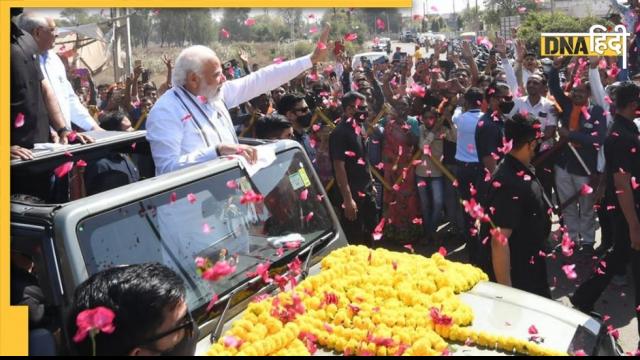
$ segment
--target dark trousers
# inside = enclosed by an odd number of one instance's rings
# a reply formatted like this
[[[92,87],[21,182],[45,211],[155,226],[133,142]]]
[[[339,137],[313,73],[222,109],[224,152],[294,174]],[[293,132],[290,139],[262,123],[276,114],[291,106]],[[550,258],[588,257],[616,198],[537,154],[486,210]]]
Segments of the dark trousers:
[[[601,244],[600,246],[604,249],[610,249],[613,245],[613,214],[606,209],[607,202],[603,199],[599,204],[597,211],[598,218],[601,230]]]
[[[483,181],[484,173],[484,167],[479,163],[467,163],[459,161],[456,175],[458,182],[458,191],[461,200],[468,200],[472,197],[470,189],[472,184],[477,189],[480,181]],[[464,217],[465,222],[464,237],[465,237],[469,256],[469,262],[474,265],[480,265],[481,263],[479,251],[479,241],[478,236],[472,235],[472,230],[476,221],[465,212]]]
[[[365,197],[361,197],[356,194],[354,197],[358,209],[357,213],[357,217],[355,221],[351,221],[346,218],[344,213],[344,209],[341,209],[340,218],[341,225],[346,236],[349,244],[354,245],[363,245],[371,247],[373,243],[373,239],[372,234],[378,223],[378,216],[375,195],[373,195],[371,191],[367,191]]]
[[[631,261],[633,279],[635,286],[635,309],[640,305],[640,251],[631,249],[628,225],[622,213],[617,211],[613,214],[614,222],[614,246],[613,251],[607,254],[604,259],[606,263],[606,268],[599,265],[604,274],[602,275],[595,274],[578,288],[571,299],[572,303],[583,312],[590,312],[593,308],[595,303],[609,284],[613,276],[619,274],[624,274],[627,264]],[[636,316],[638,320],[638,332],[640,335],[640,312],[636,312]]]

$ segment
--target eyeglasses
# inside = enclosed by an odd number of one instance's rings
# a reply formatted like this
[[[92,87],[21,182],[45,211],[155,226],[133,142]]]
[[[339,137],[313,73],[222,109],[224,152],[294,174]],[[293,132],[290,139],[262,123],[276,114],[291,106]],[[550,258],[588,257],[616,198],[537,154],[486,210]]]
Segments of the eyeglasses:
[[[187,319],[180,325],[176,326],[176,327],[154,336],[143,341],[142,344],[148,344],[152,343],[180,330],[185,329],[184,339],[185,338],[192,336],[194,329],[194,324],[195,322],[190,313],[187,309],[187,313],[183,319]],[[160,352],[156,349],[152,350]]]
[[[302,107],[304,108],[299,108],[293,110],[296,112],[301,112],[305,113],[309,111],[309,107]]]

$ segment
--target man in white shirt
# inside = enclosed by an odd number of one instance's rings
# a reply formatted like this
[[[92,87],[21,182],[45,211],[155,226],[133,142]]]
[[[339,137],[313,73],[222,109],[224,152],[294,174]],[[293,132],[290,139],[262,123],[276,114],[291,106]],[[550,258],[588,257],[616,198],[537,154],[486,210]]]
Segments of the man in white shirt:
[[[518,113],[531,117],[539,121],[541,125],[541,130],[544,134],[543,142],[539,150],[541,152],[550,149],[554,144],[554,140],[557,127],[557,118],[556,109],[554,103],[548,99],[542,96],[546,83],[545,79],[539,73],[534,73],[529,76],[526,85],[528,95],[521,97],[515,99],[515,106],[508,115],[509,119]]]
[[[251,162],[255,162],[257,156],[256,149],[250,146],[239,144],[228,110],[261,94],[272,90],[294,78],[324,58],[327,52],[327,43],[330,27],[326,25],[317,47],[311,55],[278,64],[268,66],[241,78],[227,82],[220,61],[213,50],[199,45],[189,47],[182,51],[176,60],[172,81],[174,87],[163,94],[158,100],[147,117],[147,139],[150,144],[156,168],[156,175],[163,174],[217,158],[222,155],[241,155]]]
[[[23,30],[31,34],[36,42],[40,53],[39,57],[41,70],[44,76],[51,85],[61,112],[66,122],[66,127],[71,129],[71,122],[85,131],[96,130],[102,130],[89,113],[87,109],[81,102],[71,84],[68,80],[65,67],[58,55],[52,50],[56,36],[56,25],[52,18],[45,17],[31,13],[24,13],[20,18],[19,25]]]

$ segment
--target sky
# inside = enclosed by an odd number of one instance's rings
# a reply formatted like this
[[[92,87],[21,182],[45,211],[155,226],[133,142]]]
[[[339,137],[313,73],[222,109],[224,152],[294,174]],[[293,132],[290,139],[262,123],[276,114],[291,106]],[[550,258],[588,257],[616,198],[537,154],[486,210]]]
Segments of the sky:
[[[408,16],[414,14],[422,14],[423,12],[424,3],[426,2],[427,13],[434,13],[434,9],[431,7],[435,7],[437,13],[442,14],[453,12],[454,4],[456,11],[460,11],[467,7],[467,1],[470,1],[470,6],[475,6],[475,0],[413,0],[413,9],[407,8],[400,9],[403,14]],[[55,18],[59,18],[62,9],[42,9],[37,11],[38,13]],[[322,13],[325,9],[306,9],[303,14],[307,15],[313,13]],[[254,9],[252,13],[260,14],[263,13],[263,9]],[[482,9],[483,6],[483,0],[477,0],[478,4]],[[98,13],[101,9],[93,9],[89,12]],[[214,11],[214,17],[218,17],[217,13],[222,13],[220,12]]]

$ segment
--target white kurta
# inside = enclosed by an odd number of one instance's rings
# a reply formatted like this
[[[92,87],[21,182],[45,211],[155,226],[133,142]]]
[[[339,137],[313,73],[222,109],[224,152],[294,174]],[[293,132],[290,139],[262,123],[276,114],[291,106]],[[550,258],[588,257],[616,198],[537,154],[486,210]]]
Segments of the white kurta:
[[[156,175],[163,174],[199,163],[211,160],[217,157],[216,146],[220,144],[230,144],[237,143],[237,139],[228,109],[235,107],[261,94],[272,90],[294,78],[313,65],[309,55],[293,60],[268,66],[244,77],[226,82],[222,84],[220,101],[204,102],[181,87],[175,87],[168,91],[158,100],[149,113],[146,124],[147,138],[150,144],[156,168]]]

